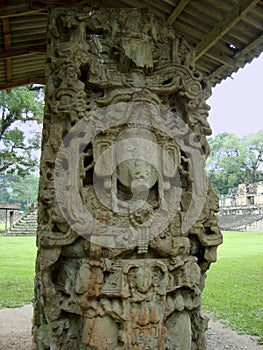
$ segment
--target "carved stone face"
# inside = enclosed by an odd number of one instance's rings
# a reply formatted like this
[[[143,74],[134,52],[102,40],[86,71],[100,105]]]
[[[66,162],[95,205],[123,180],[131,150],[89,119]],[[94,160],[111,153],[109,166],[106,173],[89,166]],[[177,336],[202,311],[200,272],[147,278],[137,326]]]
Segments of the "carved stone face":
[[[139,268],[136,275],[137,279],[137,285],[138,291],[142,293],[146,293],[150,288],[152,283],[152,273],[150,269],[148,268]]]
[[[123,162],[119,165],[117,169],[118,179],[124,186],[132,190],[132,192],[137,191],[144,191],[151,188],[156,183],[157,179],[157,175],[155,170],[152,165],[143,160],[139,159],[130,159]]]
[[[158,174],[155,168],[151,163],[156,163],[151,159],[155,158],[158,161],[158,152],[156,152],[156,140],[154,134],[148,130],[133,128],[124,131],[120,133],[118,140],[126,140],[124,147],[117,148],[116,153],[116,158],[118,163],[117,170],[117,178],[120,183],[134,192],[135,191],[144,191],[152,188],[157,181],[158,177]],[[126,159],[120,163],[118,160],[121,159]],[[145,141],[151,141],[149,142],[143,142]]]

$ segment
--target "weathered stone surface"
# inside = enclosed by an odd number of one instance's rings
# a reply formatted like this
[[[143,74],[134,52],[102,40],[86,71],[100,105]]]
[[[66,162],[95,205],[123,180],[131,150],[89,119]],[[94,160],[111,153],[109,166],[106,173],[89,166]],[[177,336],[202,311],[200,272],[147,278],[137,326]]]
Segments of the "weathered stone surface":
[[[221,195],[220,198],[220,207],[246,206],[248,207],[249,206],[253,205],[262,206],[263,204],[263,181],[247,185],[245,184],[238,184],[240,185],[236,188],[230,188],[227,195]]]
[[[241,184],[236,188],[230,188],[227,195],[221,195],[219,202],[220,206],[220,210],[218,214],[219,219],[219,223],[222,230],[229,231],[237,231],[260,232],[263,230],[263,181],[255,183],[249,185]]]
[[[39,350],[140,350],[205,349],[207,320],[201,314],[201,294],[204,287],[205,273],[211,262],[216,261],[216,248],[222,241],[215,214],[218,209],[218,202],[204,171],[208,148],[205,136],[211,133],[207,120],[209,107],[204,102],[210,94],[209,82],[194,69],[194,50],[170,28],[145,10],[127,10],[113,9],[76,11],[59,9],[53,12],[50,19],[48,37],[48,60],[45,119],[44,123],[39,203],[38,252],[33,333],[35,348]]]

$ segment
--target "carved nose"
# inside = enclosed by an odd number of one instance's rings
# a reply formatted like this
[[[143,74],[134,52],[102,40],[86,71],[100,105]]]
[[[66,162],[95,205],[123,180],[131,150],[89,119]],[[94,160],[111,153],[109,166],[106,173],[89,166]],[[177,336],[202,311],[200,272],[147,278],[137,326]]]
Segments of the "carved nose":
[[[148,177],[148,173],[142,173],[138,171],[139,172],[135,172],[135,178],[138,179],[144,180]]]
[[[142,174],[142,173],[138,171],[139,172],[135,173],[135,175],[137,178],[138,179],[145,179],[146,174]]]

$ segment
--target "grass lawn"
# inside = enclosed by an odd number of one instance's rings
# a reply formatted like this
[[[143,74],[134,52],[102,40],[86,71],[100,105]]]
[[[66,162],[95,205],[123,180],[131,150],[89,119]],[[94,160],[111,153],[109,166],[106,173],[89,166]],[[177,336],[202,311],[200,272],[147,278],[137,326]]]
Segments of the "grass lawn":
[[[0,235],[0,307],[17,307],[29,302],[32,300],[33,294],[35,262],[36,251],[35,242],[36,238],[31,236],[29,237],[8,237]]]
[[[212,264],[210,269],[207,274],[206,285],[203,295],[203,308],[218,318],[227,325],[240,331],[260,336],[260,343],[263,343],[263,233],[229,232],[224,232],[224,243],[218,249],[218,261],[214,264]]]
[[[259,335],[263,343],[263,233],[252,233],[224,232],[224,242],[218,249],[218,261],[212,265],[207,274],[206,287],[203,294],[203,308],[226,324],[242,332]],[[35,241],[35,237],[10,237],[0,236],[0,307],[16,307],[30,302],[33,296],[34,270],[36,252]]]
[[[0,234],[5,232],[5,223],[0,223]]]

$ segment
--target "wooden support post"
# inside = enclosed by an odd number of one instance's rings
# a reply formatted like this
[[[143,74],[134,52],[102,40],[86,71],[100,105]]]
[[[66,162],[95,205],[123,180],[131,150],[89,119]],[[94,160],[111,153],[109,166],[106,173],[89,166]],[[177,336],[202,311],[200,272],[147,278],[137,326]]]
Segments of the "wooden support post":
[[[7,235],[8,227],[8,209],[6,209],[5,212],[5,235]]]

